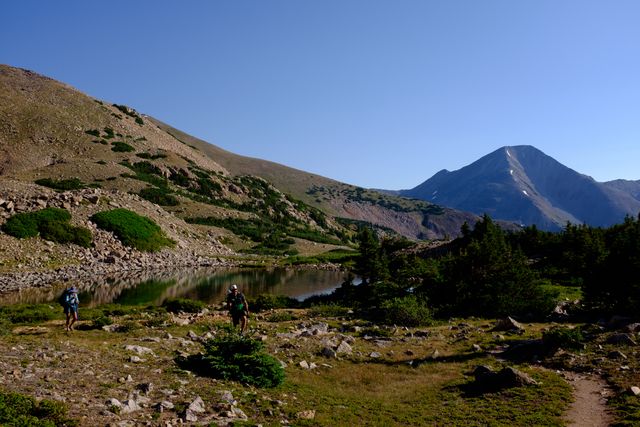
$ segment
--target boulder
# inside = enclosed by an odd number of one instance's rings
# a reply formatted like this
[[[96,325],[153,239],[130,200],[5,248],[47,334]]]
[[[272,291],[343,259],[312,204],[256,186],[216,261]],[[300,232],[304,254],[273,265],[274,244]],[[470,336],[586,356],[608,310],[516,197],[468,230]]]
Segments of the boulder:
[[[338,356],[337,355],[336,351],[332,348],[328,346],[326,346],[321,350],[321,354],[326,357],[329,358],[335,358]]]
[[[632,338],[632,336],[626,333],[618,333],[612,335],[607,339],[607,343],[616,345],[620,345],[635,346],[637,345],[636,341]]]
[[[314,410],[306,410],[297,413],[296,416],[298,419],[313,420],[315,417],[316,411]]]
[[[537,382],[526,374],[512,367],[506,367],[498,372],[495,372],[490,368],[486,366],[478,366],[473,372],[475,379],[473,383],[474,388],[481,393],[501,390],[507,388],[519,387],[533,385],[537,385]]]
[[[631,386],[629,390],[630,394],[634,395],[635,396],[640,396],[640,387],[635,386]]]
[[[337,348],[336,351],[337,354],[352,354],[353,350],[351,346],[345,341],[342,341]]]
[[[522,332],[526,329],[518,322],[510,317],[506,317],[506,318],[498,320],[494,326],[490,331],[511,331]]]

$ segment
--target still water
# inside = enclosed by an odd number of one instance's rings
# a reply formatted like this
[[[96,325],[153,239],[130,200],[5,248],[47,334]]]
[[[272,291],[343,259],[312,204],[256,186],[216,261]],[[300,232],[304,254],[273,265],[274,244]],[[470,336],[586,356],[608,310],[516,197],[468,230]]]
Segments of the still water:
[[[77,284],[81,303],[84,307],[112,303],[127,305],[150,304],[160,305],[166,298],[189,298],[203,301],[209,304],[218,304],[225,300],[227,290],[231,284],[236,284],[248,299],[264,293],[289,296],[301,300],[313,295],[330,293],[347,279],[348,273],[341,271],[322,270],[264,269],[218,268],[167,272],[150,272],[126,277],[96,278],[94,282]],[[63,287],[45,289],[26,289],[18,293],[0,296],[0,304],[32,303],[55,302]]]

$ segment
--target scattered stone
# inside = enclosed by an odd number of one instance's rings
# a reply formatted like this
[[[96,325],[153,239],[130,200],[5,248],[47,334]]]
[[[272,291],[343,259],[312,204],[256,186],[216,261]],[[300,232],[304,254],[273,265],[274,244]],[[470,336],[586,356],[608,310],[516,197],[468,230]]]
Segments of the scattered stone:
[[[427,330],[418,330],[413,333],[414,338],[415,337],[426,338],[430,336],[431,334],[431,332]]]
[[[299,419],[311,420],[315,419],[316,411],[314,410],[306,410],[297,413],[296,416]]]
[[[310,367],[309,363],[305,360],[304,360],[299,363],[299,366],[304,369],[310,369]]]
[[[607,339],[607,343],[617,345],[619,345],[636,346],[637,344],[635,340],[629,334],[625,333],[618,333],[613,335],[612,335]]]
[[[494,326],[490,331],[509,331],[524,332],[524,327],[518,322],[510,317],[498,320]]]
[[[627,356],[625,354],[618,350],[614,350],[610,352],[609,352],[607,356],[609,359],[616,360],[626,360],[627,358]]]
[[[378,352],[374,352],[376,351],[369,353],[369,357],[374,358],[380,358],[382,355]]]
[[[145,361],[138,356],[134,355],[133,355],[129,357],[129,362],[134,363],[140,363]]]
[[[476,352],[480,352],[482,351],[482,347],[481,346],[477,344],[473,344],[472,347],[472,351]]]
[[[136,389],[145,394],[146,395],[148,395],[153,389],[153,384],[149,382],[147,383],[141,383],[136,386]]]
[[[120,414],[126,414],[134,412],[142,409],[134,399],[129,399],[122,402],[122,405],[120,409]]]
[[[338,356],[337,355],[336,351],[332,348],[328,346],[326,346],[322,349],[321,354],[324,356],[328,358],[335,358]]]
[[[629,390],[630,394],[634,395],[635,396],[640,396],[640,387],[635,386],[631,386]]]
[[[439,358],[440,356],[440,354],[438,350],[439,349],[435,349],[431,354],[429,357],[430,359],[435,360]]]
[[[624,330],[629,333],[635,333],[640,332],[640,323],[632,323],[625,326]]]
[[[121,411],[122,405],[122,404],[118,399],[114,398],[110,398],[105,403],[108,409],[112,412],[118,413]]]
[[[337,354],[351,354],[353,351],[352,347],[345,341],[342,341],[337,348],[336,351]]]
[[[538,383],[526,374],[512,367],[507,367],[496,373],[490,368],[486,366],[477,366],[473,373],[475,379],[473,386],[481,392],[495,391],[507,388],[519,387],[538,384]]]
[[[206,412],[202,398],[198,395],[190,404],[186,410],[190,410],[195,413],[202,413]]]
[[[125,345],[125,350],[129,351],[133,351],[139,355],[149,354],[153,354],[153,350],[149,348],[141,346],[135,345]]]

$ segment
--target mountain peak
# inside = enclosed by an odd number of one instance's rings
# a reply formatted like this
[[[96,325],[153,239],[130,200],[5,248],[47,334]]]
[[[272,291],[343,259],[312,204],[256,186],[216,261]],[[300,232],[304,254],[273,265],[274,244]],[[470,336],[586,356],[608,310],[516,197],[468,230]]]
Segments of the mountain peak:
[[[540,228],[553,230],[562,228],[567,222],[588,224],[596,226],[607,226],[621,221],[626,214],[636,214],[640,208],[640,203],[635,196],[620,190],[620,186],[602,184],[565,166],[532,145],[518,145],[502,147],[458,170],[446,173],[440,172],[411,190],[403,190],[400,194],[479,214],[486,213],[495,218],[525,224],[535,224]]]

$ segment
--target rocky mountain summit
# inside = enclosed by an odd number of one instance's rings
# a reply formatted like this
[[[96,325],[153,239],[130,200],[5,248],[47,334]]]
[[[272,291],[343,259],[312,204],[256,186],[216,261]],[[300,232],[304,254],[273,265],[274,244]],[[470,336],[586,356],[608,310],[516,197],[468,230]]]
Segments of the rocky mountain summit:
[[[534,224],[544,230],[558,230],[569,222],[577,224],[583,223],[595,226],[609,226],[622,221],[626,215],[637,215],[640,210],[638,185],[632,181],[600,183],[563,165],[534,147],[530,146],[503,147],[456,171],[443,170],[413,189],[400,191],[400,194],[479,214],[488,213],[491,217],[527,225]]]

